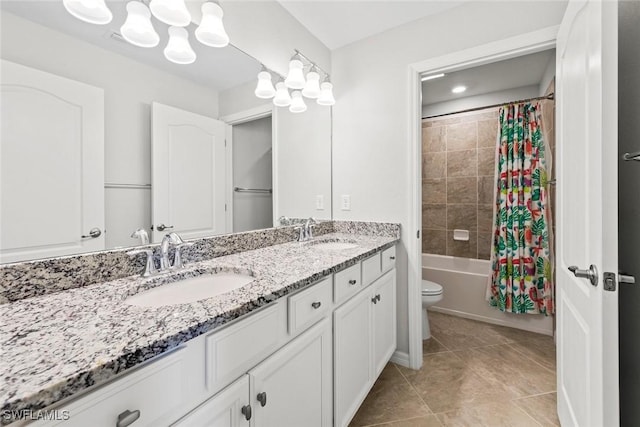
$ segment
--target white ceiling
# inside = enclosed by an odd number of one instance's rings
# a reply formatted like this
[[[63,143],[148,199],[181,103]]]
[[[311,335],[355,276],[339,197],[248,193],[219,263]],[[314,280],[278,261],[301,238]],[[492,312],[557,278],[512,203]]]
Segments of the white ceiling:
[[[107,4],[113,14],[113,20],[108,25],[93,25],[76,19],[66,11],[61,1],[27,1],[23,0],[13,1],[1,0],[0,9],[82,40],[100,47],[208,87],[221,91],[254,80],[260,70],[259,62],[232,46],[221,48],[207,47],[198,42],[193,35],[196,27],[192,23],[188,28],[192,47],[196,53],[197,59],[193,64],[185,65],[174,64],[165,59],[163,51],[168,39],[168,26],[153,18],[153,24],[160,37],[160,44],[154,48],[141,48],[132,45],[122,39],[112,38],[112,33],[118,32],[126,17],[126,2],[109,0]],[[6,40],[2,43],[12,43]]]
[[[555,54],[554,49],[518,57],[502,61],[448,73],[443,77],[422,82],[423,106],[441,102],[510,89],[539,84],[543,78],[546,69]],[[450,89],[459,85],[467,86],[467,90],[460,94],[453,94]]]
[[[463,1],[423,0],[323,0],[278,0],[280,4],[328,48],[332,50],[426,16],[436,14],[451,8],[461,5]]]

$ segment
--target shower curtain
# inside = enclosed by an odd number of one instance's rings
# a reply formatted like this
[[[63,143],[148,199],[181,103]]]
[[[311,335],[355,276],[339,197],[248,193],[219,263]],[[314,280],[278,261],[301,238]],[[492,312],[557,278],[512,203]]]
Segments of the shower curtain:
[[[509,104],[500,109],[499,143],[496,158],[496,177],[493,244],[491,257],[492,273],[488,289],[489,303],[504,312],[551,315],[554,311],[553,263],[550,243],[551,233],[547,194],[547,160],[544,155],[549,151],[542,133],[540,104]]]

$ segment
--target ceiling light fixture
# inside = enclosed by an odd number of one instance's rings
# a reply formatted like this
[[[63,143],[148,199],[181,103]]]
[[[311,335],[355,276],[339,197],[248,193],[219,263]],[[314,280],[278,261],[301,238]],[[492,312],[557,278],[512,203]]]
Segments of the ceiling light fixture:
[[[139,1],[130,1],[126,7],[128,14],[125,22],[120,29],[121,34],[126,41],[136,46],[148,48],[154,47],[158,45],[160,39],[151,22],[151,14],[146,5]]]
[[[196,38],[202,43],[211,47],[226,47],[229,43],[229,37],[226,32],[222,20],[224,13],[222,9],[218,4],[210,2],[206,2],[202,4],[202,20],[195,32]]]
[[[332,83],[328,79],[328,75],[327,78],[321,85],[321,91],[320,95],[317,100],[317,104],[325,106],[331,106],[335,104],[335,99],[333,95],[333,87]]]
[[[320,80],[320,76],[315,65],[312,65],[310,70],[306,76],[306,83],[302,93],[305,97],[312,99],[316,99],[320,96],[321,90],[319,80]]]
[[[303,71],[304,65],[300,59],[297,52],[291,59],[289,65],[289,71],[287,76],[285,80],[285,84],[288,88],[295,89],[303,89],[306,83]]]
[[[279,81],[276,85],[276,93],[273,99],[273,104],[278,107],[287,107],[291,105],[292,100],[290,95],[283,81]]]
[[[468,87],[464,86],[460,85],[462,86],[457,86],[451,89],[452,93],[457,94],[465,92],[467,88]]]
[[[193,63],[196,59],[196,55],[189,43],[187,30],[181,27],[173,26],[168,28],[169,40],[164,50],[164,55],[168,60],[177,64],[188,64]]]
[[[191,16],[187,8],[184,0],[151,0],[149,7],[154,16],[159,20],[171,26],[184,27],[188,26],[191,22]]]
[[[263,64],[261,72],[258,75],[258,81],[254,94],[259,98],[265,99],[269,99],[273,98],[276,94],[276,90],[272,83],[272,78],[271,74]]]
[[[431,75],[429,76],[425,76],[421,78],[421,81],[426,81],[438,78],[444,77],[445,75],[444,73],[440,73],[440,74]]]
[[[104,0],[63,0],[63,4],[66,10],[75,17],[83,21],[94,24],[103,25],[107,24],[112,21],[113,16],[106,4]]]
[[[289,111],[293,113],[299,113],[304,112],[308,109],[304,101],[301,92],[296,90],[292,92],[291,97],[291,104],[289,107]]]

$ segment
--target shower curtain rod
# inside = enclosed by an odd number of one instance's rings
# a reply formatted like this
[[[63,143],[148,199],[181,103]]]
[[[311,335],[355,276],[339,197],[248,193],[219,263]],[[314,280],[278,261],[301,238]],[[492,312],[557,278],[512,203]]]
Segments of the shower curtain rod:
[[[554,100],[554,94],[553,92],[545,96],[536,97],[530,98],[509,102],[500,103],[487,106],[477,107],[453,112],[430,116],[422,117],[423,120],[426,119],[441,117],[450,115],[470,112],[482,110],[490,108],[500,107],[506,105],[526,102],[538,100]]]

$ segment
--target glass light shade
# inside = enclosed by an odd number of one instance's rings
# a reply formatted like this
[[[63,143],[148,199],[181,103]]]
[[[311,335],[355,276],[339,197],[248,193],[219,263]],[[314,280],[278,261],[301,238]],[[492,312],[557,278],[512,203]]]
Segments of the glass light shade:
[[[303,64],[300,60],[292,59],[289,64],[289,72],[285,80],[285,84],[288,88],[295,89],[303,89],[305,86],[305,80],[303,72]]]
[[[274,105],[280,107],[286,107],[291,105],[292,100],[288,90],[283,82],[281,81],[276,84],[276,92],[275,96],[273,100]]]
[[[149,6],[154,16],[159,20],[169,25],[174,26],[183,27],[188,26],[191,22],[191,17],[184,0],[151,0]]]
[[[202,43],[208,46],[215,47],[226,47],[229,43],[229,38],[224,28],[223,21],[222,23],[223,12],[222,8],[217,4],[209,2],[202,3],[202,20],[195,32],[196,38]]]
[[[301,113],[306,111],[307,107],[303,100],[302,95],[300,91],[294,91],[291,95],[291,100],[292,100],[291,104],[289,108],[289,111],[293,113]]]
[[[63,0],[64,6],[69,13],[75,17],[81,20],[89,23],[102,25],[107,24],[112,20],[113,16],[106,4],[104,0]]]
[[[320,77],[318,73],[312,70],[307,74],[306,79],[306,83],[302,91],[302,95],[308,98],[315,99],[319,97],[321,91],[319,81]]]
[[[151,20],[151,14],[146,5],[138,1],[130,1],[126,7],[128,14],[125,22],[120,29],[123,38],[130,43],[136,46],[147,48],[158,46],[159,41],[159,36],[154,29]]]
[[[333,95],[332,89],[333,87],[332,83],[328,82],[323,82],[321,85],[321,92],[317,100],[318,105],[331,106],[335,104],[335,99]]]
[[[254,93],[258,98],[269,99],[275,97],[276,91],[271,80],[271,74],[266,71],[261,71],[258,75],[258,81],[257,86]]]
[[[169,40],[164,52],[165,57],[170,61],[179,64],[188,64],[193,63],[196,59],[196,55],[189,43],[187,30],[181,27],[171,26],[168,31],[169,33]]]

